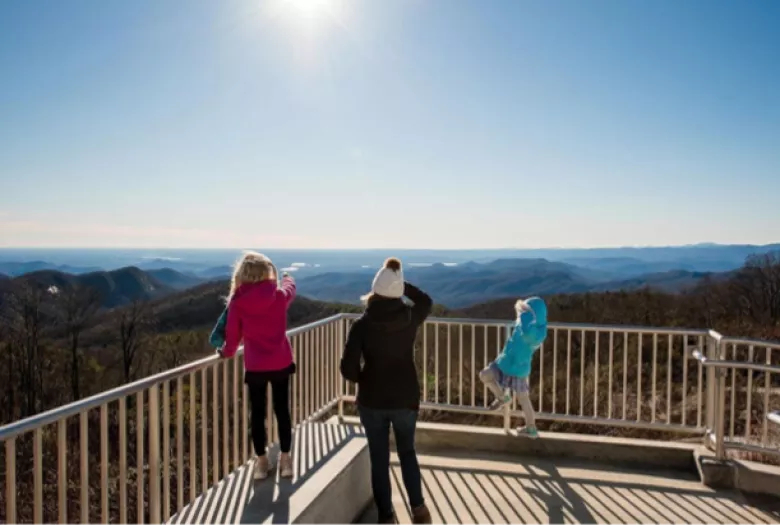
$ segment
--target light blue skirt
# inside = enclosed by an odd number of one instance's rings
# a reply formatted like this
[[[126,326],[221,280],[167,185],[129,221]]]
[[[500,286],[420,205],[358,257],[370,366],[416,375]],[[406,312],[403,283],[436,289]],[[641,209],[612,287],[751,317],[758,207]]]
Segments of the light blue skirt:
[[[509,389],[517,393],[522,393],[527,394],[529,391],[529,387],[528,378],[508,375],[503,373],[496,363],[492,362],[489,367],[500,387],[504,389]]]

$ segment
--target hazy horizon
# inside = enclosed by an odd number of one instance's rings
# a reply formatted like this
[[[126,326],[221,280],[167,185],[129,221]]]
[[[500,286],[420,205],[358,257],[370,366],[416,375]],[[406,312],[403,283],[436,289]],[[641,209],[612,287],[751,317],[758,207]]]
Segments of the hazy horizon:
[[[765,247],[769,246],[780,245],[780,240],[758,244],[752,243],[720,243],[703,241],[685,244],[627,245],[569,246],[549,246],[527,247],[514,246],[494,247],[443,247],[431,248],[395,247],[336,248],[322,247],[308,247],[304,246],[291,248],[270,246],[260,248],[235,246],[226,247],[212,246],[183,246],[179,247],[161,246],[77,246],[44,246],[0,245],[0,253],[4,251],[24,250],[35,251],[62,251],[73,250],[96,251],[141,251],[148,250],[171,251],[228,251],[269,250],[280,252],[314,251],[339,252],[387,252],[395,250],[406,251],[437,252],[489,252],[512,251],[546,251],[563,250],[572,251],[581,250],[586,251],[634,249],[713,247],[746,246]]]

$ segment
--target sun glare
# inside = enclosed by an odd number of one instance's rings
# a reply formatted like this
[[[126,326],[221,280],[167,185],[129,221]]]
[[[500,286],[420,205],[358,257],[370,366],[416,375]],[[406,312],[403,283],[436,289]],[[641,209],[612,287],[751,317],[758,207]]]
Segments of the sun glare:
[[[351,29],[354,15],[349,0],[257,0],[264,8],[261,13],[261,18],[274,25],[279,31],[274,31],[275,37],[283,40],[295,56],[293,60],[304,62],[311,65],[319,62],[328,47],[341,33],[348,33],[353,37]]]
[[[315,17],[320,16],[328,10],[330,6],[331,0],[283,0],[284,4],[299,15],[307,17]]]

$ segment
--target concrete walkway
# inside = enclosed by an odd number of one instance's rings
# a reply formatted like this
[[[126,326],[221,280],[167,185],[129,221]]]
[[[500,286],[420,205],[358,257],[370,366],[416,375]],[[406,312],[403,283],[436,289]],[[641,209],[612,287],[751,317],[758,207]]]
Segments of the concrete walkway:
[[[418,456],[423,471],[424,493],[436,523],[780,523],[780,500],[776,498],[748,498],[736,491],[717,491],[704,486],[694,474],[679,470],[651,470],[573,458],[563,459],[458,448],[431,451]],[[251,468],[243,467],[224,479],[171,519],[171,524],[220,523],[246,523],[339,522],[357,515],[369,499],[370,473],[365,437],[358,426],[314,423],[296,428],[293,444],[295,475],[291,480],[278,479],[278,472],[268,479],[254,483]],[[397,457],[393,455],[392,475],[396,513],[401,523],[411,523]],[[376,512],[370,508],[358,522],[376,523]],[[483,434],[481,443],[493,443],[498,451],[505,436],[499,436],[492,442]],[[435,437],[421,433],[421,441]],[[548,447],[562,440],[550,438]],[[519,444],[516,437],[506,443]]]
[[[323,486],[343,470],[346,462],[353,458],[356,452],[366,448],[365,439],[353,426],[313,423],[298,426],[294,431],[293,448],[294,475],[292,479],[280,479],[278,469],[273,469],[269,478],[258,482],[253,479],[253,468],[251,463],[246,464],[229,475],[175,515],[169,520],[168,525],[258,523],[289,523],[306,519],[304,512],[315,498],[322,496]],[[364,474],[363,485],[368,486],[370,471],[366,452],[365,463],[360,470]],[[358,514],[365,503],[356,502],[354,511],[347,520]],[[275,448],[269,456],[276,458],[279,452]],[[370,497],[366,488],[366,501]]]
[[[419,457],[423,473],[424,490],[435,523],[776,523],[780,522],[780,500],[768,498],[760,502],[748,502],[741,493],[730,491],[716,491],[704,486],[693,476],[678,472],[628,470],[571,461],[555,462],[511,456],[462,454],[424,455]],[[403,488],[400,468],[394,456],[392,474],[395,508],[400,523],[411,523]],[[376,522],[376,511],[371,509],[360,519],[362,523]]]

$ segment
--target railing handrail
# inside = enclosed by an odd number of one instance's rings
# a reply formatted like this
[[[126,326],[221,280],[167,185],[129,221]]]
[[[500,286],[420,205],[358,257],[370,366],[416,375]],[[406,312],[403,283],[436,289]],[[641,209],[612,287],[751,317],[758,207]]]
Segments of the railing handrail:
[[[712,329],[708,329],[710,330],[707,330],[707,336],[713,340],[716,344],[720,344],[723,340],[724,336],[718,332]]]
[[[0,442],[56,422],[64,418],[71,417],[100,406],[138,393],[164,381],[170,381],[204,369],[222,358],[215,354],[180,366],[94,395],[8,424],[0,427]],[[292,337],[343,318],[343,314],[338,314],[288,330],[287,336]],[[237,352],[237,356],[243,354],[243,346]]]
[[[718,337],[722,337],[718,333],[708,329],[699,329],[675,327],[656,327],[625,325],[617,325],[586,323],[549,322],[548,329],[565,329],[578,330],[627,332],[643,334],[658,333],[677,335],[696,335],[707,336],[714,333]],[[514,320],[508,319],[451,318],[433,317],[427,317],[426,322],[435,324],[470,325],[480,326],[489,325],[499,325],[504,326],[514,324]],[[352,313],[346,313],[342,316],[347,319],[358,319],[362,314]]]
[[[756,363],[741,361],[708,358],[701,352],[697,350],[694,350],[691,355],[705,367],[724,368],[743,369],[757,371],[763,371],[773,373],[780,373],[780,366],[768,364]]]
[[[759,346],[763,348],[769,348],[775,350],[780,350],[780,342],[772,341],[766,341],[749,338],[737,337],[723,336],[719,342],[723,344],[729,344],[753,346]]]

